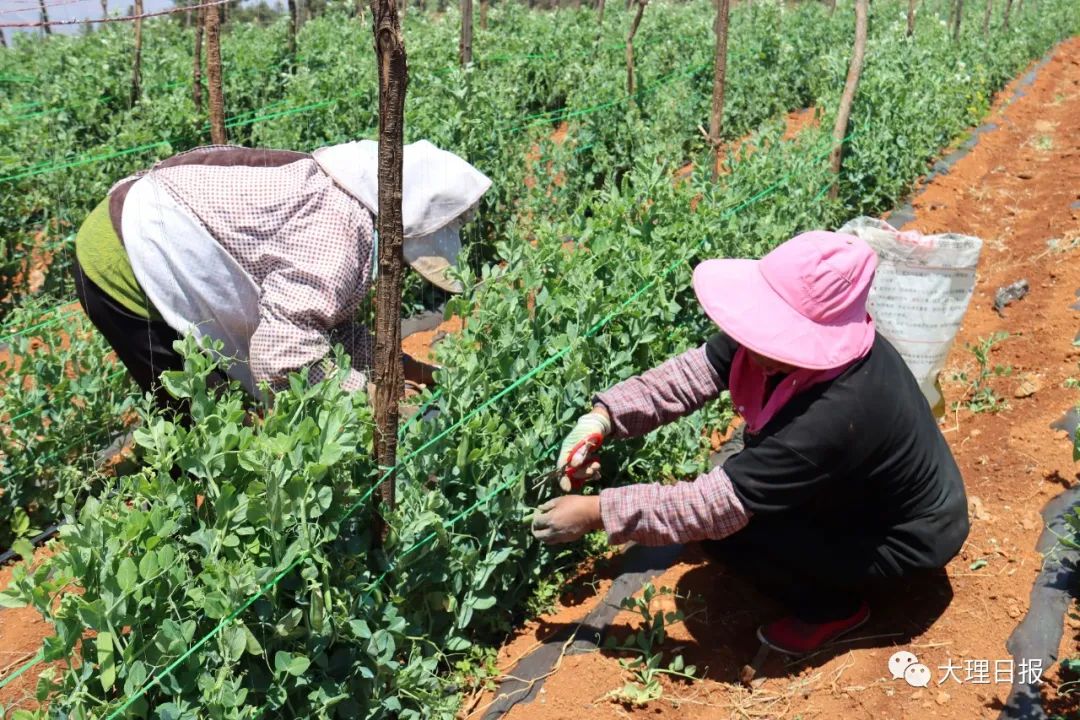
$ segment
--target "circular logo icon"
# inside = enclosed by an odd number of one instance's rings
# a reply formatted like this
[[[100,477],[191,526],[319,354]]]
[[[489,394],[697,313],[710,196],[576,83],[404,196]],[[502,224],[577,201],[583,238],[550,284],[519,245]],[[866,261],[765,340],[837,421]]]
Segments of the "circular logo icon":
[[[904,672],[904,678],[911,687],[926,687],[930,683],[931,677],[931,671],[926,665],[919,663],[908,665]]]
[[[908,651],[898,651],[892,655],[888,661],[888,667],[893,679],[900,679],[904,678],[905,670],[911,665],[918,663],[917,657],[912,653]]]

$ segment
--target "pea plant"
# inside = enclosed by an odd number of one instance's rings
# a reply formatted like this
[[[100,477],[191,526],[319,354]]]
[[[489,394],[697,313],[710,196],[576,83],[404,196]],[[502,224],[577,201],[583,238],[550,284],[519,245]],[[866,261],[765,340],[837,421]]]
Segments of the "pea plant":
[[[107,360],[109,350],[78,308],[67,308],[65,318],[43,317],[40,301],[22,306],[13,313],[13,321],[24,327],[41,326],[35,331],[14,336],[0,357],[0,416],[5,420],[0,436],[0,547],[8,547],[14,539],[34,534],[59,517],[63,503],[76,505],[96,488],[92,476],[93,460],[87,449],[107,446],[112,435],[120,431],[136,406],[131,384],[117,364]]]
[[[991,380],[996,377],[1008,376],[1013,372],[1011,367],[992,363],[991,354],[993,348],[1009,338],[1008,332],[997,332],[986,338],[980,338],[976,344],[966,343],[966,348],[974,357],[977,368],[973,376],[966,372],[958,372],[955,378],[964,384],[964,399],[955,403],[953,407],[966,406],[972,413],[989,412],[997,412],[1008,408],[1008,402],[995,391],[991,384]]]
[[[682,655],[677,655],[666,661],[661,646],[667,642],[667,629],[684,621],[685,617],[681,610],[670,611],[652,610],[652,601],[658,597],[675,595],[670,588],[657,589],[650,583],[645,583],[639,596],[625,597],[620,604],[621,609],[632,611],[642,617],[638,629],[621,641],[610,635],[605,642],[605,650],[631,654],[632,658],[620,660],[620,665],[631,674],[632,680],[619,689],[607,694],[610,699],[633,706],[645,705],[660,698],[664,692],[660,677],[665,675],[690,680],[696,679],[697,668],[693,665],[687,665]]]

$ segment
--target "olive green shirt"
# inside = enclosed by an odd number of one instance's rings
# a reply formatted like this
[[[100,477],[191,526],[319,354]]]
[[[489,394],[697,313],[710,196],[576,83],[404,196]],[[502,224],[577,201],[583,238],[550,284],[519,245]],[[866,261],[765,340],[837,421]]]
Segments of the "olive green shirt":
[[[107,197],[89,214],[78,231],[75,242],[76,257],[86,276],[114,301],[139,317],[160,320],[161,316],[151,304],[136,279],[129,258],[112,224],[109,213],[109,202]]]

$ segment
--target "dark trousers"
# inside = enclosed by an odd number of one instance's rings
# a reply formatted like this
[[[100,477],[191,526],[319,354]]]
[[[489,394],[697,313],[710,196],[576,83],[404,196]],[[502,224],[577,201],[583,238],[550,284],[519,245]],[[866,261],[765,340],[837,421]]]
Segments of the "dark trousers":
[[[807,622],[818,623],[846,618],[856,612],[867,590],[886,585],[900,577],[878,555],[879,540],[853,535],[848,528],[835,528],[827,531],[789,516],[783,517],[753,516],[745,528],[722,540],[709,540],[701,543],[706,553],[757,586],[762,592],[776,599],[798,618]],[[744,434],[741,428],[710,461],[713,466],[719,466],[744,448]]]
[[[793,615],[806,622],[819,623],[845,618],[857,611],[866,590],[890,582],[890,572],[876,560],[873,546],[827,539],[820,531],[805,525],[780,524],[758,515],[743,529],[725,539],[705,541],[701,544],[706,553],[736,573],[748,579],[764,593],[778,600]]]
[[[112,299],[86,276],[76,259],[72,269],[78,300],[92,323],[105,338],[143,392],[152,392],[161,407],[180,409],[176,401],[161,386],[160,375],[163,371],[183,369],[183,359],[173,348],[173,342],[180,338],[174,329],[161,320],[151,320],[137,316]]]

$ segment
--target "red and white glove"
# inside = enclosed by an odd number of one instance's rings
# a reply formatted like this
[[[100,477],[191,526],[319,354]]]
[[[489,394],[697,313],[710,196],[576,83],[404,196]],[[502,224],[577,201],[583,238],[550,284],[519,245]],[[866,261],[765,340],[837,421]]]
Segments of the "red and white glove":
[[[563,470],[559,481],[561,489],[565,492],[578,489],[588,480],[598,475],[599,463],[595,457],[595,452],[611,432],[612,428],[610,419],[604,414],[595,410],[580,417],[575,426],[563,441],[558,457],[558,469]]]

